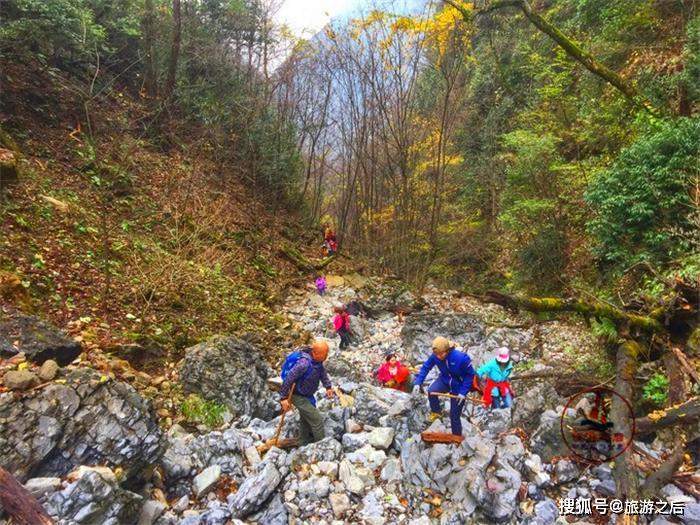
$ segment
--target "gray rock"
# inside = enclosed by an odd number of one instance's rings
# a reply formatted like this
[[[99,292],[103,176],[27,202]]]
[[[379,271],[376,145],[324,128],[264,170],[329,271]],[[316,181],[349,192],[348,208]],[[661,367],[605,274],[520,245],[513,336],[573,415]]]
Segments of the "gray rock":
[[[22,352],[28,360],[40,364],[49,359],[57,361],[61,366],[65,366],[75,359],[82,351],[81,345],[50,324],[36,317],[22,314],[18,312],[13,312],[0,317],[0,356],[9,357]]]
[[[138,525],[152,525],[160,516],[166,508],[165,504],[156,500],[149,500],[144,503],[141,509]]]
[[[386,455],[384,451],[375,449],[370,445],[368,444],[363,447],[353,452],[346,454],[346,459],[354,463],[360,463],[366,467],[371,469],[375,469],[381,466],[386,459]]]
[[[334,515],[336,518],[340,518],[344,517],[346,513],[351,507],[350,500],[348,496],[344,493],[334,493],[329,496],[330,504]]]
[[[58,373],[59,367],[58,363],[54,359],[49,359],[42,364],[38,373],[39,377],[42,381],[49,381],[54,379]]]
[[[44,503],[45,510],[55,519],[63,523],[73,523],[95,525],[99,524],[124,525],[136,524],[139,520],[142,503],[141,496],[122,489],[117,486],[107,482],[97,471],[87,471],[82,477],[70,484],[62,491],[53,493],[49,499]]]
[[[201,394],[204,398],[217,401],[226,405],[235,418],[245,415],[270,419],[276,414],[278,405],[267,383],[267,378],[272,374],[256,347],[241,339],[234,337],[222,337],[218,336],[187,349],[184,359],[180,367],[180,378],[185,391]]]
[[[230,509],[234,517],[242,519],[259,509],[273,492],[288,473],[287,454],[277,449],[272,449],[260,465],[256,473],[246,479],[240,486],[230,505]]]
[[[568,451],[562,437],[560,429],[560,414],[553,410],[547,410],[541,414],[540,420],[540,424],[532,435],[530,441],[530,447],[532,451],[540,456],[544,462],[549,462],[555,456],[566,455]]]
[[[270,500],[269,504],[261,511],[250,517],[261,525],[288,525],[289,521],[287,509],[279,494],[275,494]]]
[[[537,525],[550,525],[554,523],[559,515],[559,511],[557,505],[553,500],[546,498],[546,499],[537,503],[534,508],[535,518],[534,523]]]
[[[300,482],[298,486],[298,494],[299,498],[305,498],[310,500],[314,500],[326,498],[330,491],[330,479],[325,476],[311,476],[311,477]]]
[[[353,451],[357,450],[361,448],[369,443],[369,432],[360,432],[352,434],[347,433],[343,435],[342,439],[342,443],[344,450],[349,451]]]
[[[555,478],[556,483],[559,484],[567,483],[574,480],[578,479],[580,471],[576,464],[567,459],[561,459],[556,464],[554,468]]]
[[[195,493],[199,499],[215,486],[221,476],[221,467],[218,465],[212,465],[204,470],[194,478],[193,484]]]
[[[342,446],[335,438],[327,437],[322,440],[299,448],[290,454],[290,460],[293,465],[308,464],[323,462],[335,461],[341,456]]]
[[[378,449],[386,450],[392,445],[395,433],[394,429],[390,427],[376,427],[369,434],[368,440],[370,445]]]
[[[700,503],[690,503],[685,505],[684,514],[680,518],[681,522],[687,525],[700,525]]]
[[[168,440],[168,445],[161,461],[167,482],[172,484],[176,480],[187,477],[194,471],[199,471],[213,465],[219,465],[223,473],[240,483],[245,477],[244,470],[244,459],[246,449],[252,447],[254,442],[252,435],[246,431],[230,428],[223,432],[215,431],[198,436],[187,434],[171,436]]]
[[[339,467],[339,478],[345,486],[346,490],[354,494],[360,494],[363,492],[365,484],[361,478],[359,477],[356,468],[347,460],[341,460]]]
[[[24,486],[34,497],[39,498],[48,494],[55,492],[61,488],[61,479],[54,477],[44,477],[42,478],[33,478],[24,483]]]
[[[190,502],[190,500],[188,495],[184,495],[179,499],[177,501],[172,507],[173,511],[180,513],[184,512],[189,506]]]
[[[130,385],[116,381],[100,381],[100,375],[91,369],[82,368],[68,371],[65,384],[52,384],[18,399],[10,394],[0,394],[0,455],[3,459],[3,465],[21,481],[26,480],[30,473],[34,476],[62,476],[79,465],[104,465],[121,468],[127,481],[139,479],[151,465],[156,464],[162,453],[164,442],[150,403],[142,398]]]
[[[380,477],[384,481],[389,482],[393,482],[400,481],[402,478],[401,464],[399,459],[395,458],[389,458],[385,463],[381,471]]]
[[[9,390],[26,390],[38,384],[39,380],[36,374],[28,370],[10,370],[3,375],[3,383]]]
[[[431,355],[432,340],[435,336],[440,335],[457,342],[465,348],[474,345],[483,340],[484,336],[484,325],[473,316],[466,314],[450,314],[416,313],[407,317],[401,331],[401,336],[409,362],[422,363]]]

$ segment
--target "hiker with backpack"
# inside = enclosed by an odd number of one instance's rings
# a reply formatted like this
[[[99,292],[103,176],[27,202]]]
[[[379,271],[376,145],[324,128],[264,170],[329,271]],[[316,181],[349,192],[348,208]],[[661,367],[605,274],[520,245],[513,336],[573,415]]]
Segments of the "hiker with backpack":
[[[483,388],[483,402],[486,407],[490,407],[494,409],[507,408],[512,405],[513,391],[510,383],[509,378],[513,369],[513,364],[510,358],[510,353],[508,347],[499,347],[497,351],[496,357],[482,365],[476,372],[479,379],[485,380],[485,384]]]
[[[414,395],[425,392],[423,384],[429,372],[437,365],[439,372],[439,376],[431,384],[428,390],[431,413],[429,417],[431,423],[442,416],[442,404],[438,396],[433,394],[450,394],[450,418],[452,434],[462,436],[461,412],[466,401],[466,394],[471,390],[475,373],[470,358],[467,354],[456,349],[454,344],[443,337],[436,337],[431,345],[433,353],[423,365],[415,379]]]
[[[316,339],[310,347],[301,347],[288,355],[283,363],[281,374],[283,382],[279,392],[281,408],[283,412],[289,411],[292,405],[298,409],[300,417],[300,445],[304,445],[321,440],[325,437],[323,418],[316,406],[316,400],[314,396],[321,382],[325,388],[327,398],[333,398],[335,394],[323,363],[328,357],[328,343]]]
[[[328,223],[324,224],[324,245],[326,249],[328,256],[334,255],[337,250],[337,240],[336,235]]]
[[[340,338],[339,348],[343,350],[349,347],[351,343],[350,336],[351,335],[350,328],[350,317],[344,305],[339,303],[334,306],[333,310],[335,314],[332,321],[334,329]]]

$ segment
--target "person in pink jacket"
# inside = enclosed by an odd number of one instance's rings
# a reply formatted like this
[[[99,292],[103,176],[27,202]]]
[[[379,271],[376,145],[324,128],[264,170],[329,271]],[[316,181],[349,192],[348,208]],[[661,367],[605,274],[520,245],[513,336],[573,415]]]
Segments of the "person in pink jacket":
[[[398,360],[396,354],[392,352],[387,354],[385,359],[385,363],[381,365],[377,372],[377,378],[385,387],[397,389],[405,392],[409,390],[410,376],[410,370]]]
[[[335,330],[341,339],[339,347],[342,351],[343,350],[350,346],[350,317],[346,310],[345,305],[339,304],[334,307],[335,315],[332,322]]]

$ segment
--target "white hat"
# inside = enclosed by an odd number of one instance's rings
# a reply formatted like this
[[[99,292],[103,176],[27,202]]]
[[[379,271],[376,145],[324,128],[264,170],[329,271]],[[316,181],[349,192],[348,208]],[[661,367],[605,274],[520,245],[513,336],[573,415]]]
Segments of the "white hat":
[[[497,349],[496,359],[498,362],[505,363],[509,361],[510,357],[510,352],[508,348],[506,347],[501,347]]]

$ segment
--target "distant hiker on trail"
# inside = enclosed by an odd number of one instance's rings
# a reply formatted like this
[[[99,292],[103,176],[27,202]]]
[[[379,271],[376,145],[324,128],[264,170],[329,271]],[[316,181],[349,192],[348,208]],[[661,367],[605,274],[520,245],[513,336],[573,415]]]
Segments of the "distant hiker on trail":
[[[350,317],[346,310],[345,306],[342,304],[336,304],[334,308],[335,315],[332,320],[334,329],[341,339],[339,347],[342,350],[350,346],[351,342],[350,337],[351,334],[350,329]]]
[[[413,389],[413,394],[424,393],[423,383],[433,367],[437,366],[440,372],[438,378],[433,381],[428,390],[431,413],[429,419],[432,423],[442,415],[442,404],[438,396],[433,394],[442,393],[452,394],[450,409],[451,432],[455,435],[462,435],[461,413],[468,393],[471,389],[475,372],[472,366],[470,357],[465,353],[458,351],[445,337],[436,337],[431,345],[433,353],[423,365],[415,379],[415,385]]]
[[[398,360],[395,353],[391,352],[385,356],[385,362],[380,367],[377,372],[377,378],[385,387],[395,389],[406,392],[410,381],[410,370]]]
[[[326,249],[328,256],[334,255],[337,250],[337,240],[336,235],[328,223],[324,224],[324,245]]]
[[[318,294],[322,296],[324,295],[327,287],[327,283],[325,277],[321,275],[322,276],[318,276],[315,280],[315,283]]]
[[[323,363],[327,359],[329,347],[326,342],[315,340],[311,347],[303,347],[288,355],[282,367],[282,374],[283,382],[279,392],[282,411],[287,412],[293,404],[299,411],[300,417],[300,445],[304,445],[324,439],[324,429],[323,418],[316,406],[315,394],[321,382],[326,389],[326,396],[331,399],[335,394]],[[289,397],[291,391],[291,403]]]
[[[505,347],[498,348],[496,357],[483,365],[477,370],[477,376],[481,379],[485,379],[486,383],[483,387],[483,401],[485,406],[497,409],[502,408],[509,408],[512,404],[513,392],[509,380],[513,367],[510,357],[509,349]]]

